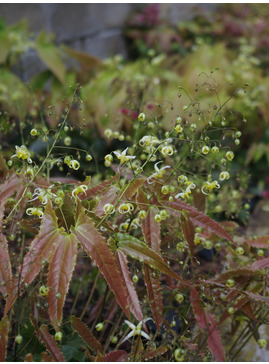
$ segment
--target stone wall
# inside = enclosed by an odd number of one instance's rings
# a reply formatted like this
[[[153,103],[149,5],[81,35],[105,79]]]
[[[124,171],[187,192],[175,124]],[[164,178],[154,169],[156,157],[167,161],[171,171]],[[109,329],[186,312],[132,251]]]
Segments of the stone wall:
[[[0,17],[5,19],[8,24],[13,24],[24,18],[28,19],[29,27],[34,33],[38,33],[44,29],[48,32],[55,34],[57,42],[66,44],[75,49],[84,51],[102,59],[116,54],[120,54],[126,57],[126,46],[123,34],[123,27],[131,13],[145,4],[125,3],[104,3],[54,4],[52,3],[0,4]],[[198,11],[209,10],[215,6],[214,4],[171,4],[163,3],[161,6],[161,15],[172,24],[176,24],[181,19],[189,19]],[[24,55],[23,64],[27,64],[27,71],[26,79],[39,70],[42,66],[35,56],[34,52]]]

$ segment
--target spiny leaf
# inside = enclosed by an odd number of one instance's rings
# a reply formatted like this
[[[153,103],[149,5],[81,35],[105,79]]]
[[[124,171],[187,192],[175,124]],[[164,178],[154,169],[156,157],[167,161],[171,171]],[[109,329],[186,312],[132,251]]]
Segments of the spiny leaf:
[[[103,362],[127,362],[128,360],[128,355],[126,351],[122,350],[118,350],[111,352],[105,355],[102,359]]]
[[[103,209],[105,205],[109,203],[113,205],[116,201],[118,197],[119,190],[115,185],[111,185],[106,192],[102,197],[94,211],[95,214],[100,217],[100,216],[104,215],[104,211]]]
[[[159,212],[156,208],[151,206],[147,212],[147,214],[145,219],[142,223],[142,230],[145,240],[148,244],[155,252],[159,252],[160,250],[161,241],[160,236],[160,225],[155,219],[155,215]]]
[[[77,254],[77,245],[75,236],[72,234],[70,235],[64,235],[63,239],[59,242],[58,246],[55,250],[49,266],[48,281],[49,292],[47,297],[48,301],[48,310],[50,318],[52,324],[56,330],[61,323],[62,319],[62,311],[65,299],[76,262]]]
[[[164,354],[168,349],[166,346],[161,346],[155,349],[150,347],[149,347],[144,351],[143,356],[142,356],[144,360],[146,360],[151,359]]]
[[[51,354],[53,359],[58,362],[62,362],[66,360],[65,359],[56,342],[53,336],[49,334],[48,326],[47,326],[44,324],[42,324],[39,331],[39,335],[41,339],[45,344],[47,349],[50,353]]]
[[[41,352],[42,363],[43,362],[53,362],[53,360],[50,354],[46,352]]]
[[[30,247],[28,252],[24,258],[22,266],[18,268],[18,272],[20,276],[21,283],[19,288],[19,292],[23,286],[26,282],[29,285],[35,278],[38,274],[43,264],[42,261],[46,260],[50,261],[52,251],[64,240],[63,229],[59,230],[57,224],[57,219],[55,213],[52,208],[50,202],[46,206],[39,233],[35,238],[32,243]],[[9,310],[12,306],[17,297],[18,293],[18,283],[17,279],[13,279],[12,286],[12,293],[8,296],[5,309],[5,316]]]
[[[94,336],[86,325],[78,318],[74,316],[71,317],[72,328],[81,336],[83,340],[94,352],[104,354],[102,346],[100,343]]]
[[[269,267],[269,258],[263,258],[265,259],[261,259],[256,261],[252,264],[251,263],[250,269],[255,270],[259,270]]]
[[[0,232],[0,291],[5,295],[6,293],[11,294],[12,278],[11,265],[9,256],[8,247],[7,241],[5,235]]]
[[[77,215],[75,228],[72,227],[72,232],[76,237],[78,241],[86,252],[96,263],[100,271],[104,276],[112,291],[113,291],[118,302],[129,318],[130,316],[129,310],[126,308],[128,304],[124,281],[118,270],[113,254],[106,242],[106,239],[97,230],[89,217],[87,217],[81,205],[79,205]]]
[[[149,298],[149,301],[154,318],[158,330],[161,330],[160,329],[162,321],[162,313],[163,309],[162,298],[162,294],[160,282],[158,275],[158,273],[155,278],[153,275],[154,272],[156,274],[153,269],[146,265],[144,265],[143,268],[145,282]]]
[[[232,242],[233,242],[233,240],[229,234],[221,227],[221,225],[216,222],[206,215],[199,211],[195,208],[182,201],[178,202],[162,201],[160,201],[162,205],[169,209],[169,211],[173,214],[177,216],[180,216],[183,210],[187,210],[190,214],[189,217],[193,224],[200,226],[213,232],[219,236]]]
[[[191,291],[190,300],[191,298],[191,304],[195,318],[201,330],[207,330],[208,334],[208,338],[207,340],[209,349],[215,357],[216,361],[220,361],[225,362],[225,353],[223,345],[221,339],[220,334],[213,315],[209,313],[204,310],[202,301],[196,289],[194,287]]]
[[[263,248],[268,249],[269,247],[269,236],[263,236],[255,239],[248,238],[246,241],[248,245],[252,245],[250,246],[258,248]]]
[[[34,360],[33,354],[31,353],[27,353],[29,354],[26,354],[24,358],[24,362],[33,362]]]
[[[131,199],[143,185],[145,181],[145,179],[143,178],[136,178],[129,186],[125,193],[125,195],[127,199]]]
[[[139,189],[137,193],[136,199],[137,205],[138,203],[139,209],[141,209],[148,210],[149,206],[150,206],[149,201],[145,193],[140,189]]]
[[[8,335],[9,327],[9,322],[7,317],[3,317],[0,322],[0,362],[4,362],[6,358],[7,350]]]
[[[36,39],[35,46],[35,48],[38,54],[41,59],[45,64],[59,80],[63,83],[65,82],[65,74],[66,72],[65,67],[61,59],[59,54],[59,50],[56,47],[48,37],[48,36],[43,30]]]
[[[130,256],[148,265],[153,268],[158,270],[178,280],[187,286],[188,284],[174,272],[170,269],[168,265],[164,262],[160,255],[149,248],[146,244],[142,242],[138,239],[131,236],[127,234],[117,233],[115,237],[119,244],[119,249],[123,251]]]
[[[191,256],[191,260],[193,264],[195,262],[194,257],[194,244],[195,230],[193,224],[190,219],[188,213],[182,213],[181,215],[181,219],[182,229],[184,236],[188,245]]]
[[[138,298],[137,294],[132,281],[130,277],[130,275],[128,267],[128,263],[126,255],[121,251],[118,250],[115,255],[116,261],[118,263],[118,267],[119,271],[123,278],[125,285],[127,293],[128,291],[127,299],[130,309],[130,310],[139,322],[143,320],[143,316]]]
[[[253,299],[253,300],[258,302],[263,303],[269,306],[269,297],[265,297],[259,294],[250,292],[248,291],[244,291],[244,295],[245,294],[249,297]]]
[[[17,191],[22,189],[21,188],[25,186],[22,180],[18,178],[16,174],[11,174],[0,186],[0,201],[3,202],[7,200],[10,197],[16,192],[19,192]]]
[[[119,174],[118,173],[109,180],[110,181],[105,181],[96,186],[92,188],[87,190],[86,193],[83,193],[79,195],[80,200],[84,200],[89,198],[90,197],[99,195],[97,196],[99,196],[103,195],[107,188],[109,186],[117,180],[119,176]]]

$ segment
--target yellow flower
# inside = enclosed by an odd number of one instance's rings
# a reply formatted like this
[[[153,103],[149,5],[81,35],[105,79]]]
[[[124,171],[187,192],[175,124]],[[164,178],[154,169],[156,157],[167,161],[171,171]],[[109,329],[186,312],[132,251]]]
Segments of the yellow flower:
[[[74,197],[80,193],[82,193],[86,194],[86,192],[88,188],[86,185],[81,185],[73,189],[72,194],[73,198]]]
[[[169,166],[165,166],[159,169],[157,165],[162,162],[160,161],[156,163],[155,163],[154,167],[155,171],[147,180],[148,185],[149,184],[153,183],[153,179],[156,178],[162,178],[164,176],[165,170],[166,169],[171,167]]]
[[[212,191],[215,189],[219,189],[220,187],[219,183],[216,180],[212,182],[207,181],[204,185],[201,190],[203,194],[207,195]]]
[[[128,161],[132,159],[134,159],[137,157],[133,156],[128,156],[126,155],[128,148],[128,147],[121,153],[120,153],[116,151],[113,152],[117,157],[120,161],[121,164],[123,164]]]
[[[28,201],[30,202],[35,201],[33,200],[39,199],[43,205],[47,204],[48,200],[53,198],[57,197],[56,194],[52,193],[51,190],[51,188],[55,185],[51,185],[47,190],[39,188],[37,188],[34,190],[34,194],[32,195],[32,199]]]
[[[40,218],[42,218],[44,214],[42,210],[43,209],[37,208],[29,208],[26,210],[26,214],[29,215],[35,215],[39,217]]]
[[[32,159],[30,157],[30,151],[25,147],[27,146],[22,145],[21,147],[15,146],[16,150],[16,154],[12,156],[11,157],[11,158],[16,157],[23,160],[27,159],[28,163],[32,163]]]
[[[114,212],[114,206],[112,204],[108,203],[109,204],[105,204],[103,208],[104,213],[107,214]]]
[[[164,157],[173,155],[174,152],[172,146],[165,146],[161,148],[161,152]]]
[[[230,178],[230,176],[229,172],[225,171],[224,171],[222,172],[221,172],[219,176],[219,180],[222,181]]]
[[[142,328],[143,324],[150,320],[152,320],[151,318],[147,318],[138,323],[138,325],[136,326],[132,323],[127,320],[124,320],[124,321],[129,327],[132,331],[122,340],[121,344],[132,337],[137,336],[142,336],[148,340],[150,340],[150,338],[148,334],[143,331],[142,332]]]
[[[80,163],[76,160],[71,160],[68,165],[69,165],[69,167],[75,170],[78,170],[80,167]]]
[[[142,122],[144,121],[146,116],[145,115],[144,113],[140,113],[138,116],[138,120]]]

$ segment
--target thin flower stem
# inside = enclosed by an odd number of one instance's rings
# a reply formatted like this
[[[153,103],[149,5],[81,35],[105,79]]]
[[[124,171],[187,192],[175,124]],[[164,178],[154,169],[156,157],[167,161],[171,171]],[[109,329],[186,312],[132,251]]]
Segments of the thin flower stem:
[[[98,271],[95,278],[94,283],[89,296],[85,306],[82,313],[80,317],[80,320],[82,320],[85,314],[89,304],[91,300],[93,295],[98,281],[99,275],[99,271]]]

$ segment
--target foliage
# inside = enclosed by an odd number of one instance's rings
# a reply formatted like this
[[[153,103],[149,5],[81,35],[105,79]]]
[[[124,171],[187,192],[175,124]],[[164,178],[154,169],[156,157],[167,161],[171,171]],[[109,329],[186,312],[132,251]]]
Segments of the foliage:
[[[217,45],[218,53],[223,55],[221,66],[227,71],[217,71],[215,54],[205,44],[196,50],[200,65],[189,55],[178,64],[172,57],[158,56],[126,63],[118,57],[105,61],[95,76],[68,69],[60,51],[44,32],[29,44],[49,69],[25,85],[13,73],[10,62],[16,62],[12,47],[7,47],[2,61],[3,85],[22,84],[21,100],[1,99],[3,143],[0,159],[0,290],[1,294],[0,353],[2,361],[134,361],[232,361],[240,357],[240,350],[253,336],[259,345],[266,345],[257,328],[268,323],[268,236],[255,238],[245,237],[240,226],[234,220],[242,221],[246,214],[242,206],[247,184],[247,177],[237,178],[242,172],[237,145],[247,132],[243,119],[254,110],[247,108],[245,77],[235,72],[235,64],[229,68],[227,60],[238,60],[222,45]],[[64,54],[80,60],[83,69],[87,60],[92,61],[90,68],[101,65],[91,57],[66,49]],[[49,92],[42,89],[49,78],[53,80]],[[203,70],[202,58],[213,71]],[[9,34],[10,29],[2,25],[2,34]],[[225,86],[231,76],[236,85]],[[261,75],[258,67],[254,73],[258,80]],[[31,112],[33,106],[40,115]],[[199,76],[191,74],[199,69]],[[152,24],[157,23],[153,13]],[[11,128],[16,136],[10,137]]]

